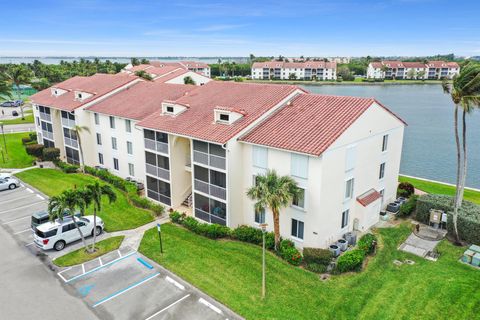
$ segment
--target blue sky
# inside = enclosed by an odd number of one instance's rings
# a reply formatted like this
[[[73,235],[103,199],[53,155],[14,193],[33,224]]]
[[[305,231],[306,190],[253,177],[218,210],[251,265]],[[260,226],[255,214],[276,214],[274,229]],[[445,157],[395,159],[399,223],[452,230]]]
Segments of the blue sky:
[[[246,56],[252,53],[256,55],[315,56],[404,55],[425,55],[454,52],[459,55],[480,55],[480,1],[414,0],[324,0],[256,1],[182,0],[178,1],[114,0],[99,1],[87,0],[32,0],[20,1],[3,2],[0,23],[0,56],[76,56],[87,55],[120,56]]]

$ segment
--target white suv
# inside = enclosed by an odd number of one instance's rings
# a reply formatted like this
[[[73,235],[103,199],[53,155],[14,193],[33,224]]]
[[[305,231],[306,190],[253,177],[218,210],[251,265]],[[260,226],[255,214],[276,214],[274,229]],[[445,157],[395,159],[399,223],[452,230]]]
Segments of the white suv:
[[[36,246],[44,250],[52,249],[52,248],[58,251],[62,250],[67,244],[81,239],[80,235],[72,219],[70,218],[66,218],[62,221],[57,219],[55,222],[47,222],[36,227],[34,231],[34,241]],[[77,223],[82,232],[85,237],[89,236],[93,236],[93,216],[83,216],[85,217],[76,218]],[[96,234],[98,237],[103,231],[104,227],[104,223],[101,218],[97,217]]]

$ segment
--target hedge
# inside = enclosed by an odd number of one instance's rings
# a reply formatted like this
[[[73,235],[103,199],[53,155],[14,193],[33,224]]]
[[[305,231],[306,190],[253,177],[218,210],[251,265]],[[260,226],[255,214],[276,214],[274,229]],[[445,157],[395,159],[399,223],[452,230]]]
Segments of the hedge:
[[[71,164],[66,163],[62,161],[56,161],[55,163],[63,172],[68,173],[75,173],[78,171],[79,167],[79,166]]]
[[[44,148],[42,152],[42,157],[44,161],[58,161],[58,160],[60,156],[60,149],[56,148]]]
[[[23,145],[25,145],[33,141],[32,140],[32,139],[28,137],[23,137],[21,140]]]
[[[360,271],[365,257],[365,252],[360,249],[355,249],[344,252],[338,259],[337,262],[337,269],[340,273],[352,271]]]
[[[413,185],[409,182],[400,182],[397,189],[397,195],[400,196],[409,197],[413,194],[414,194],[415,189]]]
[[[256,228],[244,225],[242,225],[233,230],[232,231],[232,238],[241,241],[255,244],[262,245],[263,241],[263,233],[261,229]],[[274,249],[275,241],[275,237],[273,232],[268,232],[265,236],[265,245],[267,249]]]
[[[377,241],[377,240],[376,236],[370,233],[367,233],[360,238],[357,244],[358,249],[363,251],[367,255],[371,254],[374,252]]]
[[[434,209],[443,211],[447,213],[447,229],[450,234],[454,236],[453,215],[453,207],[454,199],[452,196],[431,194],[427,194],[418,198],[416,209],[416,220],[426,224],[429,224],[430,213],[430,209]],[[480,244],[480,206],[471,202],[464,200],[458,214],[457,222],[459,237],[463,240],[469,243]]]
[[[40,144],[31,144],[26,146],[25,145],[26,153],[35,157],[38,158],[42,157],[42,153],[44,148],[44,145]]]
[[[417,195],[412,195],[400,208],[400,209],[397,215],[399,217],[404,217],[408,216],[413,213],[414,209],[415,210],[418,197]]]
[[[301,264],[303,259],[301,254],[300,253],[296,248],[294,244],[291,240],[282,240],[280,244],[279,253],[280,256],[285,260],[291,264],[297,266]]]
[[[329,265],[333,257],[333,255],[331,251],[327,249],[305,247],[304,249],[303,247],[303,256],[304,260],[307,265],[312,263],[327,266]]]

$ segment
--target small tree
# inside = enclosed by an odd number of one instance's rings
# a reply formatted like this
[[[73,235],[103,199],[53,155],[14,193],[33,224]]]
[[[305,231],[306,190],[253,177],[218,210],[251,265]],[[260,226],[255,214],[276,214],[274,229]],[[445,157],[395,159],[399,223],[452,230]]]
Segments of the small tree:
[[[420,79],[425,80],[425,74],[426,74],[425,70],[421,70],[419,71],[418,71],[417,75],[417,79]]]
[[[16,65],[10,69],[9,73],[7,73],[7,76],[11,82],[15,85],[17,93],[18,99],[19,100],[21,100],[21,94],[20,85],[30,84],[33,74],[32,72],[29,68],[24,65]],[[20,107],[22,119],[23,121],[25,119],[24,114],[23,105],[20,106]]]
[[[153,79],[151,75],[145,71],[144,70],[140,70],[135,72],[135,75],[149,81],[152,81]]]
[[[411,79],[415,79],[417,75],[417,74],[416,70],[412,68],[413,69],[410,69],[407,73],[407,78]]]
[[[297,78],[296,74],[294,73],[290,73],[288,78],[290,79],[288,80],[296,80]]]
[[[7,76],[5,74],[1,73],[0,74],[0,98],[4,98],[11,99],[12,97],[12,87],[7,80]]]
[[[196,83],[191,76],[187,76],[185,77],[184,78],[184,84],[189,85],[196,85]]]
[[[140,65],[140,62],[138,58],[132,57],[131,60],[131,64],[134,66]]]

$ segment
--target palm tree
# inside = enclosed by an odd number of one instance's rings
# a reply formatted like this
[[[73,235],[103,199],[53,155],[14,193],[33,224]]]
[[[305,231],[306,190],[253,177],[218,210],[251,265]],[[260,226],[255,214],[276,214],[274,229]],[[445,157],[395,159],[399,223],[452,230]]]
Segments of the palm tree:
[[[84,132],[90,133],[90,129],[86,126],[81,126],[75,125],[72,129],[72,131],[74,131],[76,135],[78,143],[80,156],[80,164],[82,172],[83,173],[85,173],[84,162],[84,158],[82,145],[81,141],[80,134]]]
[[[86,185],[84,190],[87,201],[92,203],[93,207],[94,223],[93,243],[90,249],[87,250],[91,253],[95,252],[96,236],[96,223],[97,213],[101,211],[102,201],[102,197],[106,196],[110,203],[114,202],[117,198],[116,194],[110,185],[105,184],[101,184],[97,181],[92,184]]]
[[[265,175],[258,175],[255,179],[255,185],[250,188],[247,192],[248,197],[255,201],[255,210],[261,210],[265,208],[270,208],[273,214],[275,241],[275,250],[278,250],[280,242],[280,232],[279,219],[280,209],[287,207],[300,192],[296,182],[290,176],[278,176],[275,170],[268,170]]]
[[[456,192],[454,202],[454,207],[453,220],[455,233],[457,242],[460,241],[457,227],[458,211],[462,204],[467,172],[467,148],[466,133],[467,129],[466,120],[466,115],[472,112],[474,108],[480,106],[480,65],[469,63],[463,67],[460,73],[454,78],[451,84],[446,79],[442,83],[443,90],[450,95],[455,105],[454,114],[454,126],[457,157],[457,165]],[[458,123],[458,115],[459,107],[462,107],[462,141],[460,146],[460,141]]]
[[[32,71],[24,65],[15,65],[15,66],[11,68],[7,74],[7,75],[9,79],[16,87],[17,95],[19,100],[21,100],[20,84],[21,85],[30,83],[32,78]],[[20,106],[20,107],[22,119],[23,121],[25,119],[24,114],[23,105]]]
[[[85,249],[86,246],[85,238],[77,222],[77,217],[75,217],[75,212],[78,208],[83,217],[86,208],[86,204],[82,190],[73,190],[69,189],[64,191],[60,195],[51,197],[48,204],[48,209],[49,216],[52,221],[56,219],[63,220],[64,216],[64,212],[68,212],[74,223],[78,231]]]
[[[1,73],[0,74],[0,98],[6,98],[11,99],[12,97],[12,88],[10,84],[9,84],[7,80],[7,76]]]

